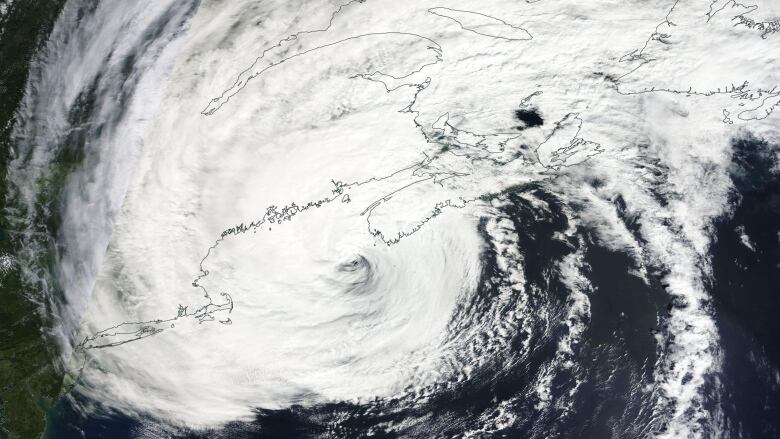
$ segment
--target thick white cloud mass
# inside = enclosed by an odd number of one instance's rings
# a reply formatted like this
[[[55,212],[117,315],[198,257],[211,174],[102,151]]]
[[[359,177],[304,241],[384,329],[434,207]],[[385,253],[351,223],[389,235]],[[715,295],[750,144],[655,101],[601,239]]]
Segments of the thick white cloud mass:
[[[535,379],[539,410],[546,409],[557,368],[575,367],[572,351],[588,326],[590,310],[580,251],[560,260],[559,274],[572,293],[566,309],[557,314],[533,308],[543,291],[529,291],[525,286],[524,255],[517,250],[518,226],[502,215],[503,191],[540,183],[567,204],[579,206],[563,239],[574,239],[577,226],[591,227],[607,247],[627,252],[642,266],[662,272],[666,294],[677,303],[657,337],[659,353],[649,390],[666,437],[707,436],[718,428],[719,414],[703,401],[723,362],[706,287],[712,220],[729,209],[731,139],[748,130],[777,140],[780,82],[776,69],[780,34],[771,33],[772,5],[745,6],[731,1],[356,1],[202,1],[198,6],[165,1],[102,2],[79,27],[72,25],[80,6],[75,0],[68,5],[42,59],[37,85],[58,90],[55,102],[28,102],[20,130],[41,168],[52,159],[38,146],[61,135],[80,90],[93,86],[100,110],[123,115],[92,136],[101,146],[83,172],[70,177],[63,207],[61,282],[68,300],[54,305],[62,319],[63,354],[81,393],[125,413],[149,414],[172,425],[209,428],[253,416],[253,409],[419,395],[445,384],[469,379],[471,371],[507,346],[508,333],[524,329],[539,338],[529,319],[565,321],[569,334],[558,342],[555,360]],[[511,281],[484,320],[463,328],[451,323],[478,288],[487,240],[498,255],[499,270]],[[474,436],[515,422],[501,407]],[[517,122],[516,110],[535,111],[545,123]],[[111,64],[123,49],[135,54],[131,67]],[[637,228],[630,230],[614,207],[618,197]],[[130,67],[132,83],[116,84],[110,75]],[[17,181],[38,178],[28,165],[19,165]],[[546,201],[523,195],[544,210]]]

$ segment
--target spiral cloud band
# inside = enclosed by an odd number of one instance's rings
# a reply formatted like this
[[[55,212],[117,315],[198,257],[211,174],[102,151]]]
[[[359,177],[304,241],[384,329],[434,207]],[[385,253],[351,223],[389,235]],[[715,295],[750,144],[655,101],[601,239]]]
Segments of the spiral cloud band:
[[[12,181],[30,205],[44,189],[38,181],[56,161],[64,138],[81,147],[83,159],[64,179],[57,272],[41,275],[32,256],[25,261],[31,280],[53,286],[43,299],[60,318],[56,328],[66,380],[66,397],[81,416],[103,412],[138,419],[136,434],[237,431],[284,413],[304,425],[321,425],[323,435],[396,434],[406,437],[489,437],[510,431],[528,437],[552,437],[578,431],[585,437],[717,437],[729,428],[731,412],[720,407],[731,386],[723,377],[726,349],[713,300],[712,249],[718,220],[734,210],[734,171],[741,141],[776,146],[780,77],[773,67],[780,55],[769,20],[776,5],[747,6],[731,1],[627,2],[487,1],[418,2],[362,1],[172,1],[104,2],[69,0],[31,77],[16,135],[24,141],[12,168]]]

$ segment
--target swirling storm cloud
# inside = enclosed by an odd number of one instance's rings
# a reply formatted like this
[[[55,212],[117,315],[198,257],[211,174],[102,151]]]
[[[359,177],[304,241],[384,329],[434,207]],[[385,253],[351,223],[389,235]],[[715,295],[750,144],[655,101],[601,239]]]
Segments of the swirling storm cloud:
[[[729,1],[509,1],[396,2],[376,0],[330,1],[115,1],[69,0],[33,66],[14,130],[18,146],[8,172],[25,214],[34,225],[40,195],[61,184],[55,210],[61,224],[55,236],[42,237],[31,228],[19,262],[52,318],[65,383],[48,427],[52,437],[447,437],[762,437],[760,432],[778,433],[778,357],[768,336],[777,324],[754,318],[763,311],[733,305],[741,276],[773,279],[750,290],[755,304],[777,305],[767,295],[777,282],[777,221],[777,206],[767,202],[777,187],[780,87],[777,6],[768,1],[752,6]],[[35,254],[56,241],[56,264],[43,267]],[[49,178],[62,157],[78,156],[64,174]],[[732,258],[742,258],[741,272],[729,265]]]

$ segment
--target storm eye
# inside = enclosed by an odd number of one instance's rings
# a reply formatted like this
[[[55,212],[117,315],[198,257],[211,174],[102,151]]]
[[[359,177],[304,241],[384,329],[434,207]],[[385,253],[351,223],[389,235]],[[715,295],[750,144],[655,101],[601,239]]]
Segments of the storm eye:
[[[344,263],[340,264],[339,269],[341,271],[349,272],[353,272],[361,269],[368,265],[367,259],[360,255],[356,255]]]

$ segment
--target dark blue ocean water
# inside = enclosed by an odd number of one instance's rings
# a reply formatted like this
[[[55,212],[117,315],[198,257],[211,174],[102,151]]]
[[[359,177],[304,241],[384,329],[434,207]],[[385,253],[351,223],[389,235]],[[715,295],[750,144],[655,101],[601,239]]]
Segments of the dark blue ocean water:
[[[569,329],[563,324],[552,325],[546,338],[532,340],[533,350],[525,355],[514,349],[529,335],[517,333],[510,347],[476,373],[472,379],[439,391],[423,403],[405,399],[380,401],[364,406],[342,403],[271,411],[258,409],[256,422],[233,424],[218,432],[197,433],[182,431],[176,437],[259,437],[276,438],[332,436],[339,437],[360,437],[373,430],[375,437],[432,437],[456,437],[466,430],[479,427],[479,415],[503,402],[509,404],[518,421],[512,428],[495,433],[495,437],[609,437],[612,431],[635,434],[651,425],[651,399],[635,389],[652,383],[652,368],[656,358],[656,344],[653,335],[657,328],[658,315],[666,309],[666,297],[659,282],[648,285],[630,273],[635,266],[629,256],[603,248],[588,230],[579,230],[576,237],[562,239],[555,234],[567,230],[569,223],[557,199],[538,187],[532,193],[551,207],[543,212],[517,195],[509,195],[510,204],[502,209],[520,233],[519,246],[524,256],[528,287],[542,291],[533,306],[548,311],[560,319],[570,298],[570,291],[556,275],[556,263],[584,245],[589,278],[595,290],[590,295],[592,318],[581,344],[576,348],[577,366],[557,374],[552,384],[554,401],[576,388],[570,409],[566,411],[555,409],[537,410],[534,389],[537,374],[555,357],[558,341]],[[49,437],[132,438],[154,430],[154,420],[138,420],[118,414],[82,416],[64,401],[51,413]],[[472,302],[461,306],[454,318],[477,319],[490,308],[498,293],[499,284],[491,280],[503,276],[497,268],[495,251],[489,248],[484,255],[483,281]],[[388,433],[378,426],[389,421],[407,422],[407,428]]]
[[[528,192],[551,207],[541,210],[515,193],[501,212],[511,219],[520,235],[519,246],[524,257],[527,286],[544,292],[531,304],[561,317],[571,293],[556,274],[556,262],[578,250],[584,250],[587,277],[593,287],[589,294],[591,317],[581,343],[575,349],[576,366],[556,374],[552,384],[552,399],[570,398],[569,410],[537,409],[533,385],[540,370],[552,363],[558,341],[569,330],[563,325],[552,325],[546,338],[532,340],[533,351],[521,355],[519,347],[528,335],[518,331],[508,349],[476,372],[472,378],[436,392],[424,402],[409,399],[379,400],[365,406],[343,403],[275,410],[257,410],[254,422],[234,423],[214,432],[162,431],[153,419],[135,419],[121,414],[96,412],[85,417],[63,400],[50,414],[48,438],[110,438],[159,437],[203,438],[212,437],[248,438],[365,437],[370,431],[374,437],[458,437],[462,432],[480,426],[479,415],[504,402],[518,418],[512,427],[481,437],[542,438],[642,438],[664,429],[653,416],[656,393],[641,390],[653,385],[653,370],[659,350],[655,337],[673,305],[660,280],[663,272],[650,270],[647,283],[633,274],[637,267],[629,255],[609,250],[599,243],[597,231],[579,228],[573,237],[560,238],[570,223],[558,198],[539,186]],[[723,437],[764,438],[778,437],[780,418],[780,391],[776,369],[780,362],[780,272],[780,179],[774,170],[777,165],[772,146],[753,138],[734,141],[736,155],[731,171],[735,187],[732,196],[732,211],[717,222],[716,243],[712,248],[712,306],[717,318],[725,364],[719,384],[707,388],[725,416]],[[478,319],[490,309],[497,296],[502,274],[497,267],[495,248],[485,250],[481,287],[470,303],[460,305],[453,318],[453,329],[458,319]],[[390,432],[381,427],[391,421],[407,426]],[[620,213],[625,205],[620,199],[614,201]],[[744,243],[742,235],[747,235],[752,249]]]
[[[731,430],[739,437],[752,438],[769,438],[780,437],[780,378],[777,374],[780,361],[780,177],[778,172],[777,147],[757,139],[748,138],[734,141],[735,154],[731,175],[735,185],[733,200],[735,207],[734,214],[720,220],[717,229],[717,243],[712,250],[712,263],[715,277],[712,291],[725,357],[723,380],[726,392],[723,398],[723,409],[728,419],[732,420]],[[741,239],[743,233],[749,238],[750,249]]]

